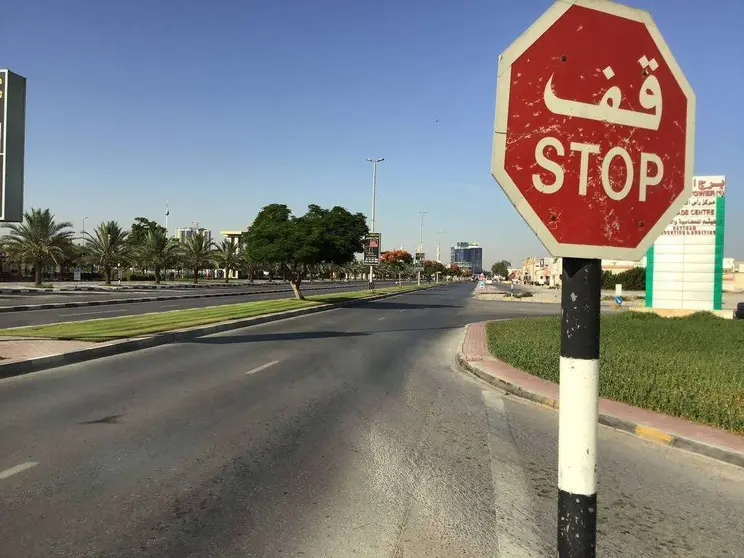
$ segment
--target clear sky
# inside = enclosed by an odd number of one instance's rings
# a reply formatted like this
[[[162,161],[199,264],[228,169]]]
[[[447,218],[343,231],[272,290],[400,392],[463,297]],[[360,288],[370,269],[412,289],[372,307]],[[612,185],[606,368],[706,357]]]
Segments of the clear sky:
[[[498,54],[552,3],[548,0],[402,0],[252,0],[174,1],[27,0],[3,4],[0,14],[0,64],[28,77],[26,207],[47,207],[79,228],[87,215],[87,229],[108,218],[128,224],[139,214],[162,221],[166,199],[171,204],[170,227],[189,226],[195,221],[212,230],[245,228],[264,204],[285,203],[301,214],[310,202],[371,213],[371,167],[365,157],[386,157],[379,167],[376,229],[383,232],[383,247],[415,249],[418,239],[418,210],[425,210],[424,241],[427,257],[435,256],[436,231],[442,229],[443,254],[454,241],[479,241],[484,248],[484,263],[547,254],[489,174]],[[698,96],[696,174],[725,174],[728,178],[726,255],[744,259],[744,132],[744,34],[744,3],[739,0],[636,0],[631,4],[650,11]]]

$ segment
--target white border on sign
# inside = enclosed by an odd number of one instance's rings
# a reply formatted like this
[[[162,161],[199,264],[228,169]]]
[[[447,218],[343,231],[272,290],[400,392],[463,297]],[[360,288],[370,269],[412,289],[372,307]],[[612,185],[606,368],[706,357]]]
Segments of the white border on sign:
[[[692,194],[693,181],[695,125],[695,94],[649,13],[642,10],[603,0],[558,0],[499,56],[494,134],[491,165],[491,174],[504,191],[511,202],[549,252],[556,257],[594,258],[598,259],[639,260],[677,214]],[[505,170],[506,134],[508,123],[508,106],[512,64],[536,41],[574,4],[639,22],[644,24],[687,99],[687,131],[685,153],[684,189],[636,247],[627,248],[558,243]]]

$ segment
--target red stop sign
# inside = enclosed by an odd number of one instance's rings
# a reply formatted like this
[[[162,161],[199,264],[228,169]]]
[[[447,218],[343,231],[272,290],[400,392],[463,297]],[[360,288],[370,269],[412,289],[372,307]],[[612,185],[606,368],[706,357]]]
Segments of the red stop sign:
[[[549,251],[555,256],[638,260],[691,196],[693,169],[695,95],[648,13],[610,2],[579,0],[572,2],[558,1],[501,55],[499,66],[492,174]]]

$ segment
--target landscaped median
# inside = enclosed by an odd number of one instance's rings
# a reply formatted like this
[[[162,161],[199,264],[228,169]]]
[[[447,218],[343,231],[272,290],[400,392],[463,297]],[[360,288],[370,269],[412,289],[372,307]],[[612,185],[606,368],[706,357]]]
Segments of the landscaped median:
[[[284,299],[250,302],[127,316],[12,328],[0,329],[0,336],[27,337],[98,342],[137,337],[153,334],[211,324],[306,308],[328,304],[337,304],[366,298],[377,295],[404,293],[421,287],[408,286],[381,288],[373,292],[366,290],[309,296],[306,300]]]
[[[722,428],[738,434],[744,434],[744,323],[721,319],[705,313],[699,313],[686,318],[661,318],[654,314],[624,313],[601,316],[600,396],[650,410]],[[489,323],[486,329],[488,348],[493,356],[525,372],[552,382],[559,382],[560,317],[518,319]]]

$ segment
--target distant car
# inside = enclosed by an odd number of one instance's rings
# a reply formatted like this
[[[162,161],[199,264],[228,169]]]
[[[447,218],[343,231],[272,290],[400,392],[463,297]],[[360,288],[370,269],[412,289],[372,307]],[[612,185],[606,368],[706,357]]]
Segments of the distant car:
[[[744,319],[744,302],[737,303],[737,307],[734,314],[737,319]]]

